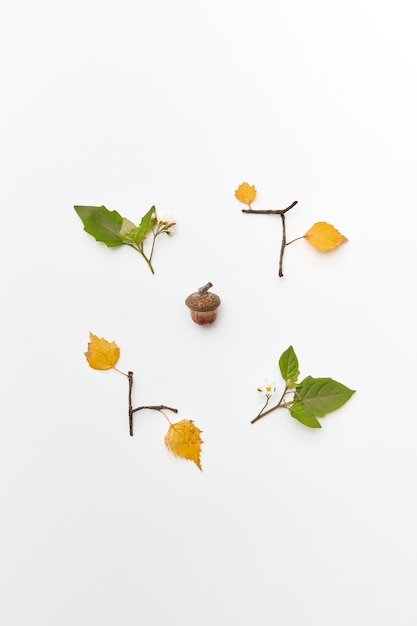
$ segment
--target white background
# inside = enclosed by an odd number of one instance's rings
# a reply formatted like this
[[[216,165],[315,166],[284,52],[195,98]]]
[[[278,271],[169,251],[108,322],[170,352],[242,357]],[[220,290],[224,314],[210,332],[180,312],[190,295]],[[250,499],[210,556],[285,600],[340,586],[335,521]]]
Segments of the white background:
[[[213,0],[93,1],[4,1],[0,14],[1,78],[1,149],[2,379],[0,437],[1,527],[0,622],[6,626],[161,626],[261,625],[266,626],[415,626],[417,622],[416,522],[417,422],[413,380],[416,374],[415,285],[416,52],[414,2],[401,1]],[[292,343],[300,360],[301,376],[330,376],[358,391],[342,409],[322,419],[322,430],[308,430],[281,410],[251,426],[262,402],[255,389],[267,378],[279,381],[278,357]],[[191,463],[173,456],[164,448],[165,418],[154,411],[135,414],[135,437],[128,436],[126,379],[116,373],[91,370],[85,360],[89,331],[119,343],[121,368],[135,373],[134,405],[163,403],[176,407],[203,430],[203,474]],[[138,222],[151,205],[177,218],[176,236],[157,240],[154,277],[141,257],[130,248],[108,249],[84,232],[73,204],[105,205]],[[350,239],[348,243],[324,255],[301,240],[286,250],[283,280],[277,277],[280,236],[280,218],[244,215],[233,191],[245,180],[259,190],[253,208],[281,208],[298,199],[287,220],[289,238],[302,235],[315,221],[328,220]],[[210,279],[222,300],[217,323],[208,329],[193,324],[183,299]]]

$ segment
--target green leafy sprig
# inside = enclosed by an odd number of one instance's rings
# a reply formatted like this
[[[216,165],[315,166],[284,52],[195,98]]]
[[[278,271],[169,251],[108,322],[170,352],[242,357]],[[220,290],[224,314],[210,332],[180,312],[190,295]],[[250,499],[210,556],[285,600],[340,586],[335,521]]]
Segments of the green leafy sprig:
[[[138,226],[128,219],[123,217],[115,210],[110,211],[104,206],[73,206],[84,225],[84,230],[91,235],[98,241],[104,243],[109,247],[120,246],[124,244],[133,248],[142,255],[153,275],[155,273],[152,262],[156,238],[163,233],[171,236],[171,228],[176,224],[170,218],[158,217],[154,206],[143,216]],[[149,252],[145,252],[144,245],[148,235],[152,235],[152,241]]]
[[[298,383],[299,371],[298,360],[292,345],[280,356],[279,365],[281,374],[285,382],[285,388],[277,404],[271,407],[269,405],[272,397],[276,390],[275,383],[268,383],[264,386],[258,388],[258,391],[266,396],[266,401],[260,412],[250,423],[254,423],[277,409],[284,408],[288,409],[292,417],[310,428],[322,428],[316,417],[322,417],[344,405],[355,392],[344,385],[330,378],[315,378],[308,376]]]

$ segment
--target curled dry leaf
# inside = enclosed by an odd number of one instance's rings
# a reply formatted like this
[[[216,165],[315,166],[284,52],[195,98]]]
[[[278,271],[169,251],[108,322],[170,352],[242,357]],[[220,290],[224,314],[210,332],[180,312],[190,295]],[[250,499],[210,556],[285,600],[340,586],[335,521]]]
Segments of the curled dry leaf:
[[[165,437],[165,442],[166,446],[173,454],[194,462],[202,472],[202,469],[200,461],[201,445],[203,442],[200,436],[201,430],[190,420],[182,420],[178,422],[171,424],[169,429]]]
[[[303,237],[318,250],[325,251],[332,249],[349,240],[343,235],[332,225],[326,222],[317,222],[307,231]]]
[[[251,186],[246,182],[242,182],[239,186],[235,193],[235,197],[240,201],[245,204],[250,205],[254,200],[256,195],[256,191],[255,186]]]
[[[103,338],[99,338],[90,332],[90,341],[88,344],[88,349],[85,353],[86,358],[90,367],[100,370],[105,370],[113,368],[119,359],[120,354],[120,350],[114,341],[110,342]]]

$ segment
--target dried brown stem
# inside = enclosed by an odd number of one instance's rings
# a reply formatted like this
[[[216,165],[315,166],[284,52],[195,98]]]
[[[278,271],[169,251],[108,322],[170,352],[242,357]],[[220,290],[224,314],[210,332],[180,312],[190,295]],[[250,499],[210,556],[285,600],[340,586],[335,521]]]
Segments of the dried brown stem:
[[[175,413],[178,413],[178,409],[174,408],[164,405],[151,405],[147,406],[141,406],[136,408],[132,411],[133,413],[144,409],[156,410],[159,411],[168,410]]]
[[[128,395],[128,404],[129,426],[129,432],[130,436],[133,436],[133,414],[138,411],[145,409],[154,410],[159,411],[168,410],[174,413],[178,413],[178,409],[174,408],[164,405],[149,405],[133,408],[132,405],[133,376],[133,372],[129,371],[127,375],[128,379],[129,388]]]
[[[133,436],[133,417],[132,400],[133,378],[133,372],[129,371],[128,374],[128,382],[129,386],[128,399],[128,404],[129,426],[129,432],[130,436]]]
[[[280,210],[260,210],[246,209],[242,209],[242,212],[249,214],[264,214],[268,215],[272,214],[281,216],[282,226],[282,240],[280,253],[279,264],[279,277],[283,277],[283,260],[284,252],[286,245],[286,232],[285,213],[295,206],[299,201],[294,201],[293,203],[284,209]]]
[[[278,210],[260,210],[246,209],[242,209],[242,212],[246,213],[259,214],[274,214],[281,215],[286,213],[298,203],[298,201],[294,201],[293,203],[284,209]]]

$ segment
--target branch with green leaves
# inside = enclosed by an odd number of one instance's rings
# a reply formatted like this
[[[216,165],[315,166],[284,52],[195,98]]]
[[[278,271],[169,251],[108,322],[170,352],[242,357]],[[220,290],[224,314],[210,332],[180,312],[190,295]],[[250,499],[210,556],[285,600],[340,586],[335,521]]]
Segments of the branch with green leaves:
[[[161,234],[171,235],[175,222],[168,216],[158,217],[154,206],[143,216],[138,226],[127,218],[123,217],[115,210],[110,211],[104,206],[77,206],[73,206],[84,225],[84,230],[91,235],[98,241],[103,243],[110,247],[116,247],[125,244],[135,249],[145,260],[151,272],[155,274],[152,262],[156,239]],[[152,240],[149,251],[145,250],[145,242],[151,234]]]
[[[265,404],[255,418],[251,420],[252,424],[269,414],[278,409],[284,408],[288,409],[292,417],[310,428],[321,428],[321,424],[316,417],[322,417],[344,405],[355,392],[344,385],[330,378],[315,378],[308,376],[298,383],[299,369],[298,359],[291,345],[281,356],[279,360],[279,368],[286,385],[277,404],[270,406],[270,401],[276,390],[275,382],[271,383],[267,382],[264,386],[258,387],[258,392],[262,393],[266,398]]]

